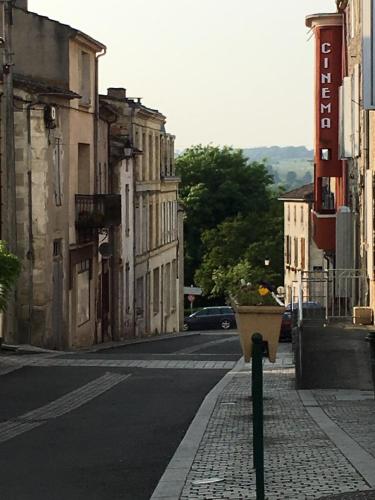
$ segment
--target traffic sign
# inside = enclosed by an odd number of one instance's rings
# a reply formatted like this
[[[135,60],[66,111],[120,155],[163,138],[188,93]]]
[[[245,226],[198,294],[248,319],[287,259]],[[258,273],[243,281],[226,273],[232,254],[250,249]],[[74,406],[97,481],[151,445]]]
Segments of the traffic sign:
[[[195,296],[193,295],[188,295],[188,297],[187,297],[189,302],[192,302],[190,303],[194,302],[195,298]]]
[[[195,287],[191,286],[189,287],[184,287],[184,295],[202,295],[202,289],[198,287]]]

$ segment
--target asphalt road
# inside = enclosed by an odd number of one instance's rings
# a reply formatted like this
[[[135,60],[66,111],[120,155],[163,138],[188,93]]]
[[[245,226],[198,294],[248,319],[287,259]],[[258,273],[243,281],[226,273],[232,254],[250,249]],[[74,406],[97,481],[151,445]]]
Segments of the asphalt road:
[[[53,359],[50,367],[26,367],[4,376],[0,377],[0,500],[148,500],[205,396],[227,371],[220,369],[126,368],[53,366]],[[214,334],[205,334],[126,346],[91,354],[80,353],[58,357],[65,360],[76,359],[104,360],[155,359],[214,361],[239,359],[241,353],[237,335],[218,332]],[[114,374],[114,381],[107,382],[108,373]],[[38,413],[27,413],[38,408]],[[115,379],[124,374],[127,378]],[[107,389],[108,382],[114,385]]]

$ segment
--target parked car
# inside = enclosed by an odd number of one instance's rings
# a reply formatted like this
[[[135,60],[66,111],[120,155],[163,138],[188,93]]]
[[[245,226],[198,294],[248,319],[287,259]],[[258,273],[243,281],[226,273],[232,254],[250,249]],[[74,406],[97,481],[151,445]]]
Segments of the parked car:
[[[286,310],[283,314],[282,319],[279,339],[281,342],[285,341],[285,342],[293,340],[292,339],[292,314],[291,310]]]
[[[235,314],[232,308],[228,306],[220,306],[218,307],[206,307],[199,311],[193,313],[184,319],[184,331],[191,330],[218,329],[218,328],[226,330],[232,328],[236,328]]]
[[[307,322],[320,323],[325,323],[326,313],[325,307],[318,302],[314,301],[304,301],[302,304],[302,311],[303,321]],[[288,304],[286,307],[286,311],[289,311],[291,313],[292,323],[297,323],[298,319],[298,303]]]

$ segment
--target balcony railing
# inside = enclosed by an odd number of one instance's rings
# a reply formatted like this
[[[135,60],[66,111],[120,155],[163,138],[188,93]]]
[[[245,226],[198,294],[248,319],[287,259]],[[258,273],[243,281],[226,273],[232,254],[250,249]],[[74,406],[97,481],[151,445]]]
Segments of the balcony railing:
[[[78,194],[75,196],[76,212],[76,229],[98,229],[113,226],[117,226],[121,224],[121,195],[117,194],[100,194],[86,195]]]

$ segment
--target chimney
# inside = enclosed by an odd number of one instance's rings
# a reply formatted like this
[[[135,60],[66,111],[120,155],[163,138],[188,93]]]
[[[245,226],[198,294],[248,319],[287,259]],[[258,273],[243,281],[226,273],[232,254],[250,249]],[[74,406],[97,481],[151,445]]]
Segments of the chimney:
[[[108,88],[107,95],[110,97],[112,97],[120,99],[126,99],[126,89],[124,88],[116,88],[110,87],[112,88]]]
[[[16,1],[14,3],[15,7],[20,8],[26,10],[28,10],[28,0],[14,0]]]

